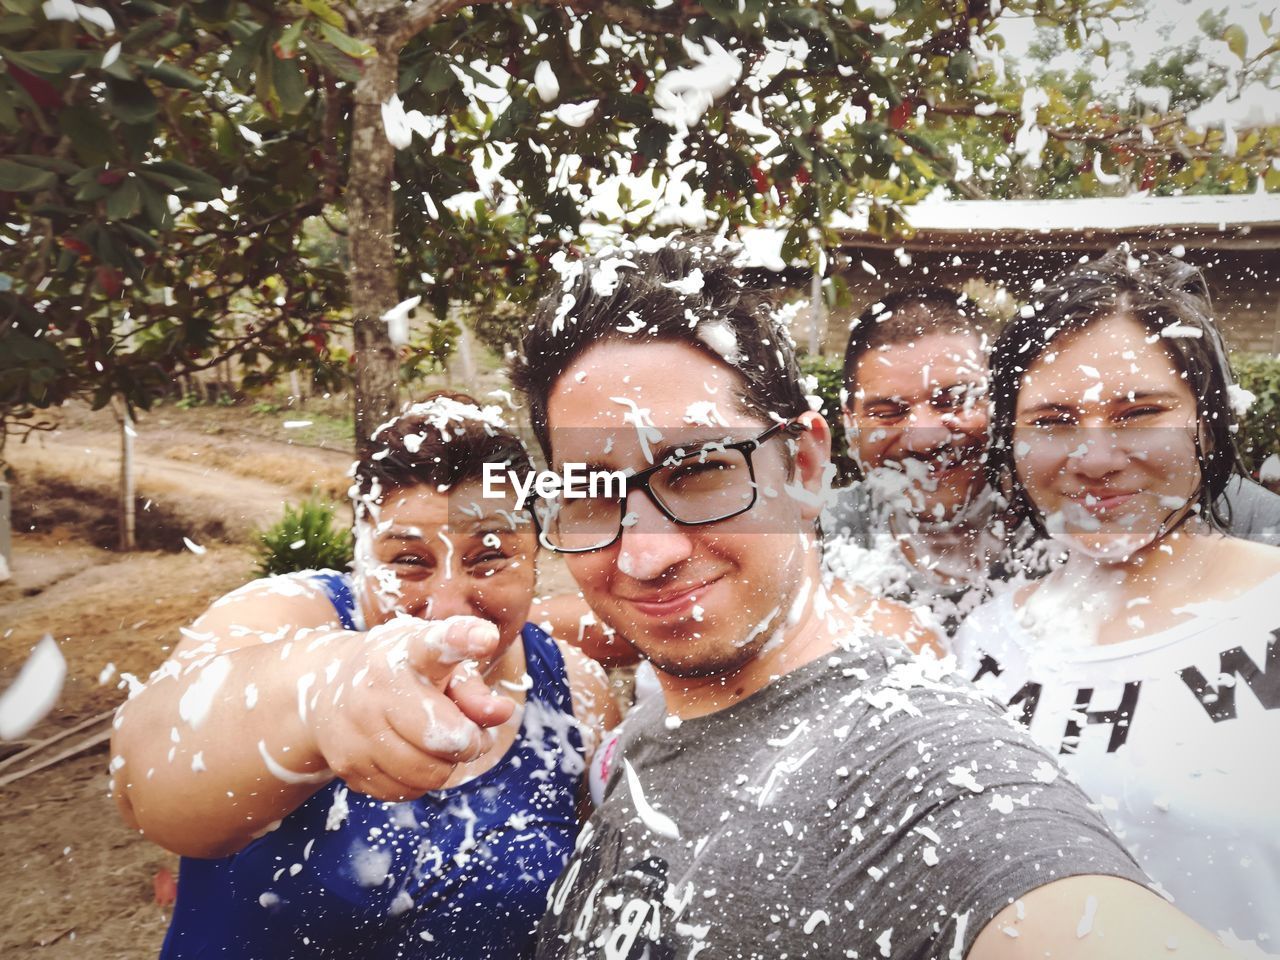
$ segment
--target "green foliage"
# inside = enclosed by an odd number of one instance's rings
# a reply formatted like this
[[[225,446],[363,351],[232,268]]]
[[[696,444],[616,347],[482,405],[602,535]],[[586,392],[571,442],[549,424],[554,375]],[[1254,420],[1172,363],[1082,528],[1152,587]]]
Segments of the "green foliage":
[[[1247,414],[1241,420],[1236,443],[1251,474],[1256,475],[1263,461],[1271,454],[1280,454],[1280,359],[1263,354],[1238,354],[1232,357],[1232,364],[1240,386],[1254,394],[1256,398]]]
[[[1038,122],[1059,132],[1074,126],[1073,135],[1050,138],[1038,167],[1015,166],[1006,176],[993,176],[989,193],[996,198],[1025,197],[1064,198],[1129,194],[1138,188],[1159,196],[1190,194],[1213,195],[1252,191],[1262,182],[1268,191],[1280,188],[1280,172],[1271,168],[1270,159],[1280,154],[1280,126],[1242,129],[1238,141],[1217,124],[1195,129],[1184,124],[1185,114],[1211,101],[1225,90],[1255,85],[1276,91],[1280,84],[1280,34],[1266,17],[1259,17],[1263,32],[1271,34],[1271,47],[1251,57],[1245,46],[1246,32],[1237,24],[1228,23],[1226,10],[1204,12],[1197,21],[1202,35],[1178,47],[1167,47],[1132,65],[1124,82],[1105,92],[1096,89],[1097,56],[1110,62],[1133,53],[1127,41],[1117,41],[1114,50],[1099,33],[1077,48],[1075,60],[1059,58],[1073,46],[1060,24],[1046,25],[1028,48],[1028,81],[1049,93],[1049,104],[1038,111]],[[989,130],[974,130],[964,153],[976,162],[1001,151],[1004,145],[988,141]],[[1138,3],[1112,11],[1142,30],[1145,13]],[[1168,93],[1168,109],[1157,110],[1148,100],[1162,89]],[[1219,48],[1224,45],[1241,60],[1237,65],[1223,58]]]
[[[843,389],[842,358],[805,356],[800,359],[801,374],[814,378],[817,387],[810,392],[822,399],[821,413],[829,425],[832,435],[832,458],[837,468],[836,486],[845,486],[854,479],[854,464],[847,451],[847,440],[841,412],[841,393]]]
[[[334,505],[314,497],[296,505],[286,505],[283,518],[259,534],[258,560],[257,569],[261,575],[266,576],[312,569],[347,569],[353,557],[353,540],[351,532],[334,527],[336,509]]]
[[[507,346],[553,257],[602,234],[590,211],[602,179],[623,172],[637,179],[617,192],[627,234],[667,233],[682,218],[641,197],[642,180],[692,200],[686,214],[739,224],[787,224],[784,258],[806,255],[814,228],[829,250],[836,242],[831,216],[870,203],[872,227],[888,235],[904,228],[900,209],[941,186],[989,197],[1103,192],[1092,167],[1096,155],[1128,188],[1248,190],[1261,175],[1280,189],[1280,171],[1267,165],[1280,150],[1280,131],[1241,135],[1235,156],[1222,156],[1222,131],[1197,131],[1141,107],[1098,104],[1078,74],[1065,89],[1051,86],[1037,121],[1054,130],[1034,170],[1009,150],[1022,122],[1022,82],[997,65],[1001,19],[1034,14],[1063,50],[1101,44],[1098,19],[1125,10],[1123,0],[1023,0],[958,7],[949,0],[902,0],[887,18],[855,3],[814,4],[808,0],[713,0],[700,4],[465,3],[409,40],[400,57],[399,97],[432,128],[395,154],[396,286],[404,297],[421,294],[435,315],[396,356],[368,358],[413,376],[438,366],[457,336],[445,318],[461,304],[482,321],[484,343]],[[49,22],[36,0],[11,0],[0,20],[0,282],[13,281],[0,301],[0,410],[49,407],[79,396],[100,407],[117,395],[144,409],[184,375],[236,357],[250,391],[297,369],[320,390],[343,390],[351,381],[346,194],[355,88],[374,37],[360,35],[365,5],[332,0],[271,4],[241,0],[154,0],[109,5],[114,31],[83,20]],[[664,75],[698,66],[692,45],[714,43],[731,52],[747,72],[685,133],[662,117],[655,94]],[[560,92],[545,103],[533,82],[539,64],[553,65]],[[556,108],[596,101],[589,123],[567,123]],[[1275,59],[1251,50],[1250,72],[1271,69]],[[976,170],[958,182],[957,145]],[[1226,22],[1209,24],[1228,45],[1240,45]],[[496,181],[477,175],[477,165],[502,174]]]

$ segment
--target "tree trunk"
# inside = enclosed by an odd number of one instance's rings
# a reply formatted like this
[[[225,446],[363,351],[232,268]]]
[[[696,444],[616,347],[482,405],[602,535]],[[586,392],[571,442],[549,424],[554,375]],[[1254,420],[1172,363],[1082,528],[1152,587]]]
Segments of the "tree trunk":
[[[376,36],[375,24],[362,24],[361,39],[376,51],[364,60],[362,77],[356,86],[352,119],[349,173],[346,189],[350,255],[349,280],[354,339],[355,426],[357,456],[369,453],[369,435],[398,408],[398,358],[381,315],[398,303],[398,281],[394,250],[394,195],[392,190],[395,151],[385,136],[380,107],[397,92],[400,40]]]

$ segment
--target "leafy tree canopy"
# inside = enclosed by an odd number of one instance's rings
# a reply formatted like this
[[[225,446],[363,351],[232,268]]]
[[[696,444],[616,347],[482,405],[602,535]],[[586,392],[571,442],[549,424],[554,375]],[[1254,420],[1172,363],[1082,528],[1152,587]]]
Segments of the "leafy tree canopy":
[[[262,380],[299,367],[336,386],[352,377],[350,350],[411,372],[448,349],[451,327],[438,323],[396,352],[377,318],[398,300],[420,295],[439,319],[461,303],[498,334],[518,312],[559,252],[613,235],[732,224],[790,225],[782,257],[820,261],[841,214],[861,205],[886,235],[903,228],[899,210],[942,185],[967,196],[1052,195],[1066,182],[1085,193],[1099,187],[1095,165],[1128,184],[1193,190],[1213,181],[1246,190],[1263,177],[1276,190],[1277,128],[1193,128],[1180,111],[1215,88],[1177,89],[1167,105],[1094,101],[1065,85],[1025,83],[1005,67],[999,5],[983,0],[673,0],[648,4],[614,0],[468,4],[463,0],[351,0],[156,2],[149,0],[0,0],[0,408],[8,418],[81,395],[100,406],[116,395],[143,409],[179,376],[237,356]],[[1102,49],[1094,26],[1125,11],[1120,0],[1014,0],[1002,12],[1031,14],[1066,47]],[[1251,53],[1225,24],[1222,43],[1239,54],[1232,84],[1274,79],[1274,47]],[[395,244],[386,263],[347,255],[373,231],[367,208],[386,201]],[[377,156],[389,134],[399,147],[383,176]],[[370,82],[380,64],[396,67],[385,91]],[[369,278],[380,271],[391,279],[371,296]]]

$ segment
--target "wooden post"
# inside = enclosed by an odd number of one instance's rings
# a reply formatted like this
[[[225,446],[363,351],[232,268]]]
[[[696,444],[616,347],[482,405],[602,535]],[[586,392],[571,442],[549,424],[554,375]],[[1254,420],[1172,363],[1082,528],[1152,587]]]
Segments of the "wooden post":
[[[825,307],[822,295],[822,283],[821,264],[822,252],[819,239],[813,239],[811,259],[813,266],[811,285],[810,323],[807,350],[809,357],[816,357],[821,355],[825,338]]]
[[[122,403],[120,413],[121,435],[120,498],[118,518],[119,546],[120,551],[132,551],[136,546],[135,488],[134,473],[133,441],[135,434],[132,418],[126,405]]]
[[[473,336],[465,316],[460,314],[457,319],[460,330],[456,352],[461,380],[468,389],[474,390],[476,386],[475,382],[477,373],[474,359]]]
[[[12,568],[11,522],[11,486],[0,477],[0,583],[8,579],[11,574]]]

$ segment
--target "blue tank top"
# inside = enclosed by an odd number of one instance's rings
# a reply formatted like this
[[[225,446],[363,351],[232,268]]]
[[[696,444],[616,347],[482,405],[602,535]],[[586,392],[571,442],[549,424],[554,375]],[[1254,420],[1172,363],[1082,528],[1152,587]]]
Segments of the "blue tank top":
[[[521,633],[530,680],[521,726],[508,753],[495,766],[465,784],[432,792],[414,801],[387,804],[350,790],[339,780],[332,781],[284,819],[279,827],[227,858],[211,859],[182,858],[174,915],[161,952],[162,960],[217,957],[256,960],[347,958],[365,960],[523,957],[532,953],[532,932],[544,909],[547,891],[566,863],[578,831],[576,805],[584,768],[582,743],[574,721],[564,661],[554,641],[534,625],[526,624]],[[316,574],[347,629],[355,629],[354,600],[345,575]]]

